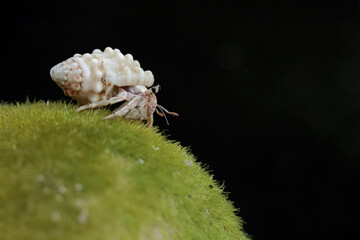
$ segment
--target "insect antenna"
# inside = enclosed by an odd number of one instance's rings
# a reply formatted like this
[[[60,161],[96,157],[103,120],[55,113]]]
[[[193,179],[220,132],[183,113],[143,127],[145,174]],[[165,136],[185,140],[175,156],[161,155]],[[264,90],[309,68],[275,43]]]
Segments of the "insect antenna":
[[[167,123],[168,126],[169,124],[167,117],[166,118],[166,113],[174,116],[180,116],[177,113],[173,112],[171,112],[166,109],[162,106],[161,105],[157,105],[157,108],[159,108],[161,112],[161,113],[156,109],[157,114],[162,117],[165,117],[165,119]]]
[[[169,125],[169,123],[165,113],[161,107],[158,107],[161,105],[156,106],[160,109],[161,113],[156,109],[157,114],[162,117],[166,117],[165,118],[167,125]]]
[[[161,105],[157,105],[159,108],[163,110],[168,114],[176,116],[178,116],[180,115],[174,112],[171,112],[166,109],[162,106]]]

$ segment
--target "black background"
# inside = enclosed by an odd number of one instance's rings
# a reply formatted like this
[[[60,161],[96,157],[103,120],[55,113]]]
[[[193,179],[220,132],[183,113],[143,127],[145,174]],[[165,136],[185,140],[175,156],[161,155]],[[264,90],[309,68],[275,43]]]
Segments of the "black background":
[[[13,2],[2,6],[1,15],[2,56],[1,60],[0,99],[7,101],[24,101],[26,97],[47,100],[68,99],[48,75],[51,67],[76,53],[86,53],[98,48],[102,50],[106,47],[118,48],[124,53],[130,53],[139,61],[145,70],[151,70],[162,89],[158,96],[158,102],[168,109],[180,113],[180,118],[169,117],[170,127],[158,116],[154,121],[169,137],[192,149],[198,160],[208,165],[217,180],[225,183],[229,196],[245,221],[244,229],[256,239],[360,239],[359,222],[359,181],[360,140],[360,6],[358,1],[289,1],[209,2],[168,1],[163,3],[131,1],[84,1]]]

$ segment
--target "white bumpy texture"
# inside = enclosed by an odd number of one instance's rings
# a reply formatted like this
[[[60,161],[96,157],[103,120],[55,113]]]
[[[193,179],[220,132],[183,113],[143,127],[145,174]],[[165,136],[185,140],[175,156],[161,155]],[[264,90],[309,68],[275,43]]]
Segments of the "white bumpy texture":
[[[68,94],[76,98],[81,97],[76,95],[94,96],[105,91],[108,86],[112,85],[120,87],[135,85],[142,85],[150,88],[154,82],[154,77],[151,71],[144,71],[140,66],[139,62],[133,59],[133,55],[129,54],[123,55],[119,49],[114,49],[107,47],[103,52],[97,48],[91,54],[87,53],[82,55],[76,54],[72,57],[56,65],[50,70],[50,74],[53,80]]]

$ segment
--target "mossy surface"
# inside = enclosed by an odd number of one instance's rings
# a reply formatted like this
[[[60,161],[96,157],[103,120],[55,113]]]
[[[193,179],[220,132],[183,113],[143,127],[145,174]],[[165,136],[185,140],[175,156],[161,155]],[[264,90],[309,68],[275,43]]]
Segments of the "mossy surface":
[[[201,165],[188,150],[177,143],[168,140],[154,128],[147,128],[142,124],[119,119],[107,121],[101,119],[109,114],[108,110],[97,110],[75,113],[76,106],[58,102],[38,102],[19,104],[0,104],[0,232],[2,240],[29,239],[73,240],[154,239],[220,239],[247,239],[241,228],[241,219],[236,216],[234,206],[227,200],[222,188]]]

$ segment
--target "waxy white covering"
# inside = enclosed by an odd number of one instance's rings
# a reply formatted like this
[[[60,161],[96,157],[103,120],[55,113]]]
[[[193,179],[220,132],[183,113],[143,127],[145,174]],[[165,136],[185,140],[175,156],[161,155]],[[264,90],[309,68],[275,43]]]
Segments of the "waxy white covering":
[[[119,49],[114,49],[107,47],[103,52],[97,48],[91,54],[87,53],[82,55],[76,54],[72,57],[54,66],[50,71],[51,78],[64,90],[66,94],[76,99],[87,98],[91,103],[99,100],[99,94],[107,89],[107,87],[111,85],[121,87],[125,86],[140,85],[151,87],[154,82],[154,77],[151,71],[144,71],[140,66],[139,62],[133,59],[133,55],[129,54],[123,55]]]

